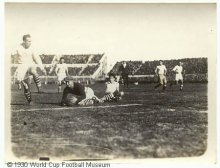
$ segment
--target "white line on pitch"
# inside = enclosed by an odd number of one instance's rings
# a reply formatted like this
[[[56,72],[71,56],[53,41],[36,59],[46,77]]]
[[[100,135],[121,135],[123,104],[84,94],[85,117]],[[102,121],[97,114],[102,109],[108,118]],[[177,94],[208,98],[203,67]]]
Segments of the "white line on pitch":
[[[30,111],[28,112],[33,111],[43,111],[54,110],[52,111],[57,110],[61,110],[76,109],[83,109],[98,108],[108,108],[121,107],[136,106],[140,106],[143,104],[125,104],[123,105],[116,105],[100,106],[86,106],[82,107],[84,106],[76,107],[70,107],[54,108],[46,108],[30,109],[26,109],[12,110],[12,112],[17,112]]]

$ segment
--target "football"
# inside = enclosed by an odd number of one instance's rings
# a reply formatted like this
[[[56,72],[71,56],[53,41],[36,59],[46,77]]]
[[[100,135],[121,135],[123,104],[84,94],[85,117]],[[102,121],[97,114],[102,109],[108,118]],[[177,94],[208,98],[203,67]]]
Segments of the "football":
[[[124,92],[122,90],[120,93],[120,96],[124,96]]]
[[[66,98],[66,102],[65,102],[67,106],[73,106],[77,104],[77,99],[78,101],[77,97],[72,94],[68,94]]]

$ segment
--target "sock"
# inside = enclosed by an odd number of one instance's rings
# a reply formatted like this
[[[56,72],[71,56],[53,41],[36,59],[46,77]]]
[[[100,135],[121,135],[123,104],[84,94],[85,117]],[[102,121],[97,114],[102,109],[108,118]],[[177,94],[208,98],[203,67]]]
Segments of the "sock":
[[[110,101],[114,99],[115,98],[113,94],[109,94],[105,95],[102,99],[104,101]]]
[[[41,83],[40,79],[38,75],[33,75],[33,79],[38,89],[41,87]]]

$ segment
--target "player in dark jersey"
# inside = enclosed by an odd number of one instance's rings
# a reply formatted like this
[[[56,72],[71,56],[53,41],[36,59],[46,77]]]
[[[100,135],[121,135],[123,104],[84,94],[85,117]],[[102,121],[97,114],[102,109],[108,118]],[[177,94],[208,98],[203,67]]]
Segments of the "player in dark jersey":
[[[82,84],[75,82],[74,82],[72,77],[66,77],[64,80],[66,84],[66,88],[64,89],[62,99],[61,101],[61,105],[68,105],[68,104],[71,98],[74,102],[71,103],[71,105],[90,105],[96,103],[103,102],[96,96],[95,96],[94,92],[91,88],[83,86]],[[72,94],[74,98],[74,99],[69,97],[69,94]]]

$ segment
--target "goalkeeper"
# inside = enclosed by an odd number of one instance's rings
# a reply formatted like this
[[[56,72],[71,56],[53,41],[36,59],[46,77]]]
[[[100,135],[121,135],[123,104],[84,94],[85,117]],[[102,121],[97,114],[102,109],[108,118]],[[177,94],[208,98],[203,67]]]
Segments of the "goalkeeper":
[[[63,92],[62,100],[61,101],[61,105],[63,106],[68,105],[66,106],[81,105],[91,105],[95,103],[99,103],[102,101],[96,96],[95,96],[94,92],[91,88],[83,86],[82,84],[75,82],[74,82],[72,77],[69,76],[65,78],[64,79],[65,84],[66,82],[66,86]]]

